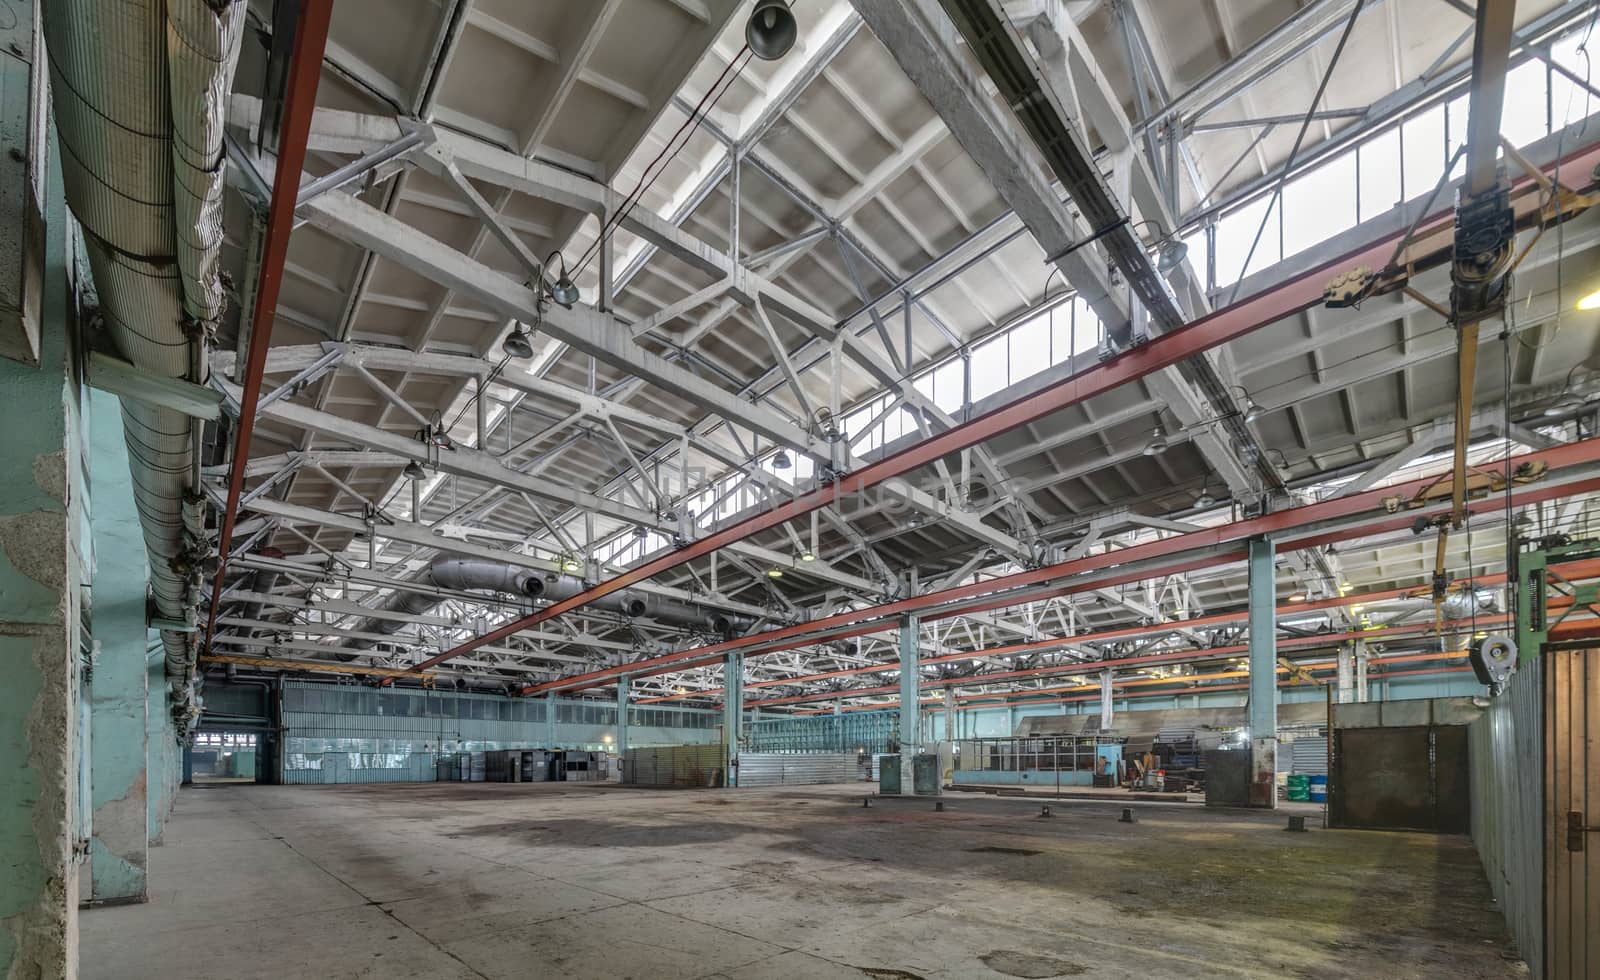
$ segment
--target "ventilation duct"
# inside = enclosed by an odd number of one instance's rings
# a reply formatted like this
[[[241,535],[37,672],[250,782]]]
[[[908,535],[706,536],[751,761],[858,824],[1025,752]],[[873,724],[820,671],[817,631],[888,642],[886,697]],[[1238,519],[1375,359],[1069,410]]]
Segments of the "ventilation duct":
[[[221,141],[226,99],[238,54],[245,13],[243,2],[58,0],[42,7],[66,200],[83,229],[83,248],[91,270],[104,332],[122,356],[147,373],[205,382],[205,347],[223,307],[223,291],[217,270],[223,183]],[[180,413],[125,398],[122,404],[133,489],[148,554],[154,612],[164,620],[193,623],[199,598],[201,561],[210,550],[194,459],[198,426]],[[180,736],[199,715],[194,633],[171,629],[160,633]]]
[[[585,583],[575,576],[542,572],[491,560],[440,556],[410,579],[419,585],[458,591],[489,591],[523,596],[531,600],[559,602],[585,591]],[[717,633],[726,637],[740,635],[754,626],[754,618],[701,604],[676,600],[634,590],[623,590],[590,603],[588,607],[614,612],[629,618],[647,618],[664,625]],[[442,601],[439,596],[400,588],[378,609],[411,617],[424,615]],[[371,617],[357,623],[352,632],[394,634],[407,624],[405,620]],[[375,644],[373,640],[352,640],[349,645],[365,648]]]

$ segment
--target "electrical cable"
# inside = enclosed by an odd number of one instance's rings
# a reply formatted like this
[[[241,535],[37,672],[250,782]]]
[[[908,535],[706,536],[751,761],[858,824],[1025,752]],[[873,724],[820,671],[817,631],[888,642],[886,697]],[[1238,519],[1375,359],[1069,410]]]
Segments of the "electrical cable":
[[[580,274],[591,259],[609,238],[613,236],[621,223],[665,170],[667,166],[687,144],[693,131],[742,73],[753,56],[747,43],[732,58],[657,154],[645,167],[635,185],[615,212],[606,219],[593,241],[580,257],[573,270],[572,275]]]
[[[1237,296],[1261,237],[1274,208],[1281,199],[1282,191],[1307,133],[1348,40],[1365,5],[1365,0],[1357,0],[1351,12],[1301,125],[1263,216],[1239,277],[1235,283],[1227,305],[1232,305]]]

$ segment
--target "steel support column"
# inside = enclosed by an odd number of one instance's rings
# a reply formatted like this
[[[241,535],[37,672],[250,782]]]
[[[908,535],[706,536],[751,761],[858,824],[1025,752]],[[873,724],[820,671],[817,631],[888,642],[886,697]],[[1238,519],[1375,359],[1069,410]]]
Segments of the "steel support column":
[[[726,785],[733,787],[738,785],[737,759],[742,736],[743,706],[743,655],[737,652],[730,652],[724,660],[724,738],[727,756],[727,772]]]
[[[1336,701],[1342,704],[1354,702],[1355,682],[1355,644],[1351,642],[1340,646],[1336,656]]]
[[[1275,567],[1273,542],[1266,538],[1255,538],[1248,544],[1249,667],[1249,724],[1252,758],[1252,780],[1249,797],[1250,806],[1276,808],[1277,687],[1276,682]]]
[[[547,749],[554,750],[559,748],[556,723],[557,707],[556,692],[550,692],[546,698],[546,733]]]
[[[900,694],[898,728],[900,747],[901,785],[902,793],[909,793],[913,787],[914,771],[913,760],[919,749],[919,723],[920,707],[919,692],[920,670],[919,619],[914,616],[901,617],[899,628],[899,680]]]
[[[615,727],[615,750],[620,757],[627,751],[629,733],[628,726],[629,698],[630,678],[624,677],[619,679],[617,684],[616,703],[617,717]]]
[[[1108,668],[1100,673],[1100,728],[1102,732],[1111,730],[1114,725],[1114,691],[1113,687],[1114,673],[1112,669]]]

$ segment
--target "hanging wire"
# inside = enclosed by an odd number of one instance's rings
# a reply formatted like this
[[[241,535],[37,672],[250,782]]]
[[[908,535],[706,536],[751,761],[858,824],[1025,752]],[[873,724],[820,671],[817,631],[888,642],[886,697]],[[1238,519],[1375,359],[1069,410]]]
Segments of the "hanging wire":
[[[1235,301],[1259,242],[1274,209],[1281,199],[1283,188],[1292,171],[1294,163],[1344,49],[1365,4],[1365,0],[1357,0],[1351,12],[1312,100],[1303,119],[1295,140],[1277,181],[1247,256],[1238,281],[1234,285],[1227,305],[1232,305]]]
[[[753,56],[747,43],[732,58],[658,153],[646,166],[634,186],[615,213],[607,217],[596,237],[577,262],[571,275],[579,275],[606,241],[613,236],[621,223],[665,170],[667,166],[687,144],[694,130],[738,78]]]

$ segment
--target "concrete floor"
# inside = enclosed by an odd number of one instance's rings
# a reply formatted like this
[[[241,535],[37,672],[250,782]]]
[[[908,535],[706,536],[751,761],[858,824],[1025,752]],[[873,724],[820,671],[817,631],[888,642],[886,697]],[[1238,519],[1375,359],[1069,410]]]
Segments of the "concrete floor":
[[[1522,977],[1469,840],[1414,834],[1315,830],[1288,835],[1282,815],[1156,804],[1137,806],[1138,823],[1118,823],[1118,807],[1094,801],[1052,803],[1053,818],[1038,818],[1039,801],[953,796],[940,814],[926,801],[881,800],[863,810],[859,786],[766,790],[637,790],[586,784],[402,784],[337,787],[219,786],[184,790],[162,847],[152,851],[149,904],[87,910],[81,915],[82,975],[87,978],[639,978],[842,978],[1169,977]]]

